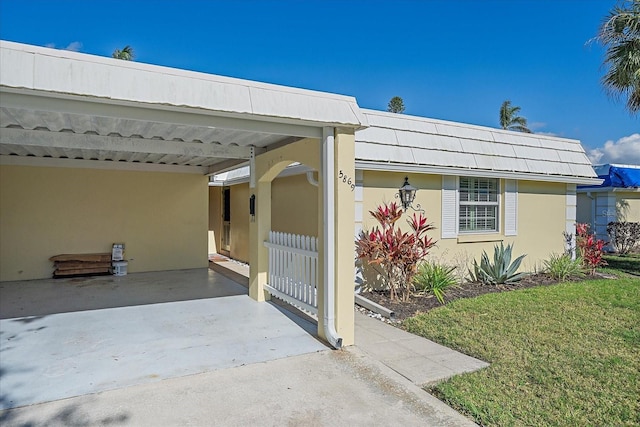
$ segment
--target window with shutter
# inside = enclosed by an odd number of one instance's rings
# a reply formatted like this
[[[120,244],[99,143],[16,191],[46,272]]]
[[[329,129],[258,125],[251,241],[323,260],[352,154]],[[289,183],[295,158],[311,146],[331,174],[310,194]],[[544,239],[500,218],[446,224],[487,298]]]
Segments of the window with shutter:
[[[459,204],[458,229],[460,233],[497,232],[499,224],[498,178],[493,178],[460,177],[459,182]]]

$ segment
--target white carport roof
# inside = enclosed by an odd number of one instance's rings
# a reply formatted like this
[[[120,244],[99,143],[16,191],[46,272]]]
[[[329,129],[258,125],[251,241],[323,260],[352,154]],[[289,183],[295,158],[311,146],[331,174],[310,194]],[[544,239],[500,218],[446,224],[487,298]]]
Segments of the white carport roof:
[[[574,183],[598,183],[597,176],[579,141],[536,134],[530,134],[419,117],[369,110],[361,110],[369,124],[368,128],[356,132],[356,169],[432,173],[447,175],[468,175]]]
[[[367,124],[354,98],[350,97],[261,83],[79,53],[0,41],[0,162],[19,164],[26,158],[47,158],[47,164],[64,161],[58,159],[77,159],[76,165],[117,164],[162,165],[178,170],[214,173],[228,169],[266,150],[306,137],[321,138],[323,127],[338,126],[360,128]]]

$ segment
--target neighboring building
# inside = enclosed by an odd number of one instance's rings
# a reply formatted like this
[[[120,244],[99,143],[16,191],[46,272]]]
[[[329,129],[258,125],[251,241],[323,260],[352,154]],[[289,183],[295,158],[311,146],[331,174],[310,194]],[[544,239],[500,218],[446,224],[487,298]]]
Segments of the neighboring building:
[[[598,238],[608,241],[609,237],[606,230],[608,222],[640,222],[640,165],[607,164],[594,166],[595,173],[604,181],[599,185],[589,185],[577,187],[578,201],[577,222],[591,224],[591,229],[595,232]]]

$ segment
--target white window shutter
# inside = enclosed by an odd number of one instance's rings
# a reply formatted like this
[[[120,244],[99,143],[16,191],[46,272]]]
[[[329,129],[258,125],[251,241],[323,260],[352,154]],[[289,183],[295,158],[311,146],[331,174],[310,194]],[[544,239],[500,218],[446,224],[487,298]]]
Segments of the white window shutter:
[[[516,180],[505,180],[505,197],[504,201],[505,205],[505,225],[504,232],[505,236],[513,236],[517,235],[518,215],[518,184]]]
[[[453,238],[457,238],[458,199],[457,180],[456,176],[442,176],[442,214],[441,237],[442,239]]]

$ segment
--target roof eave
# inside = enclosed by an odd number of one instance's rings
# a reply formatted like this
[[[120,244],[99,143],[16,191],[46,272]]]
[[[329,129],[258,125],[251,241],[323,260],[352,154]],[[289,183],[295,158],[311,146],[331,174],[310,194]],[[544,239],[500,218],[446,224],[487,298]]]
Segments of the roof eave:
[[[443,167],[422,165],[408,164],[386,163],[356,160],[355,165],[356,169],[393,172],[405,172],[429,174],[456,176],[467,176],[490,177],[520,180],[551,182],[584,185],[596,185],[601,184],[603,180],[598,178],[572,176],[568,175],[555,175],[528,173],[513,171],[487,170],[470,168]]]

